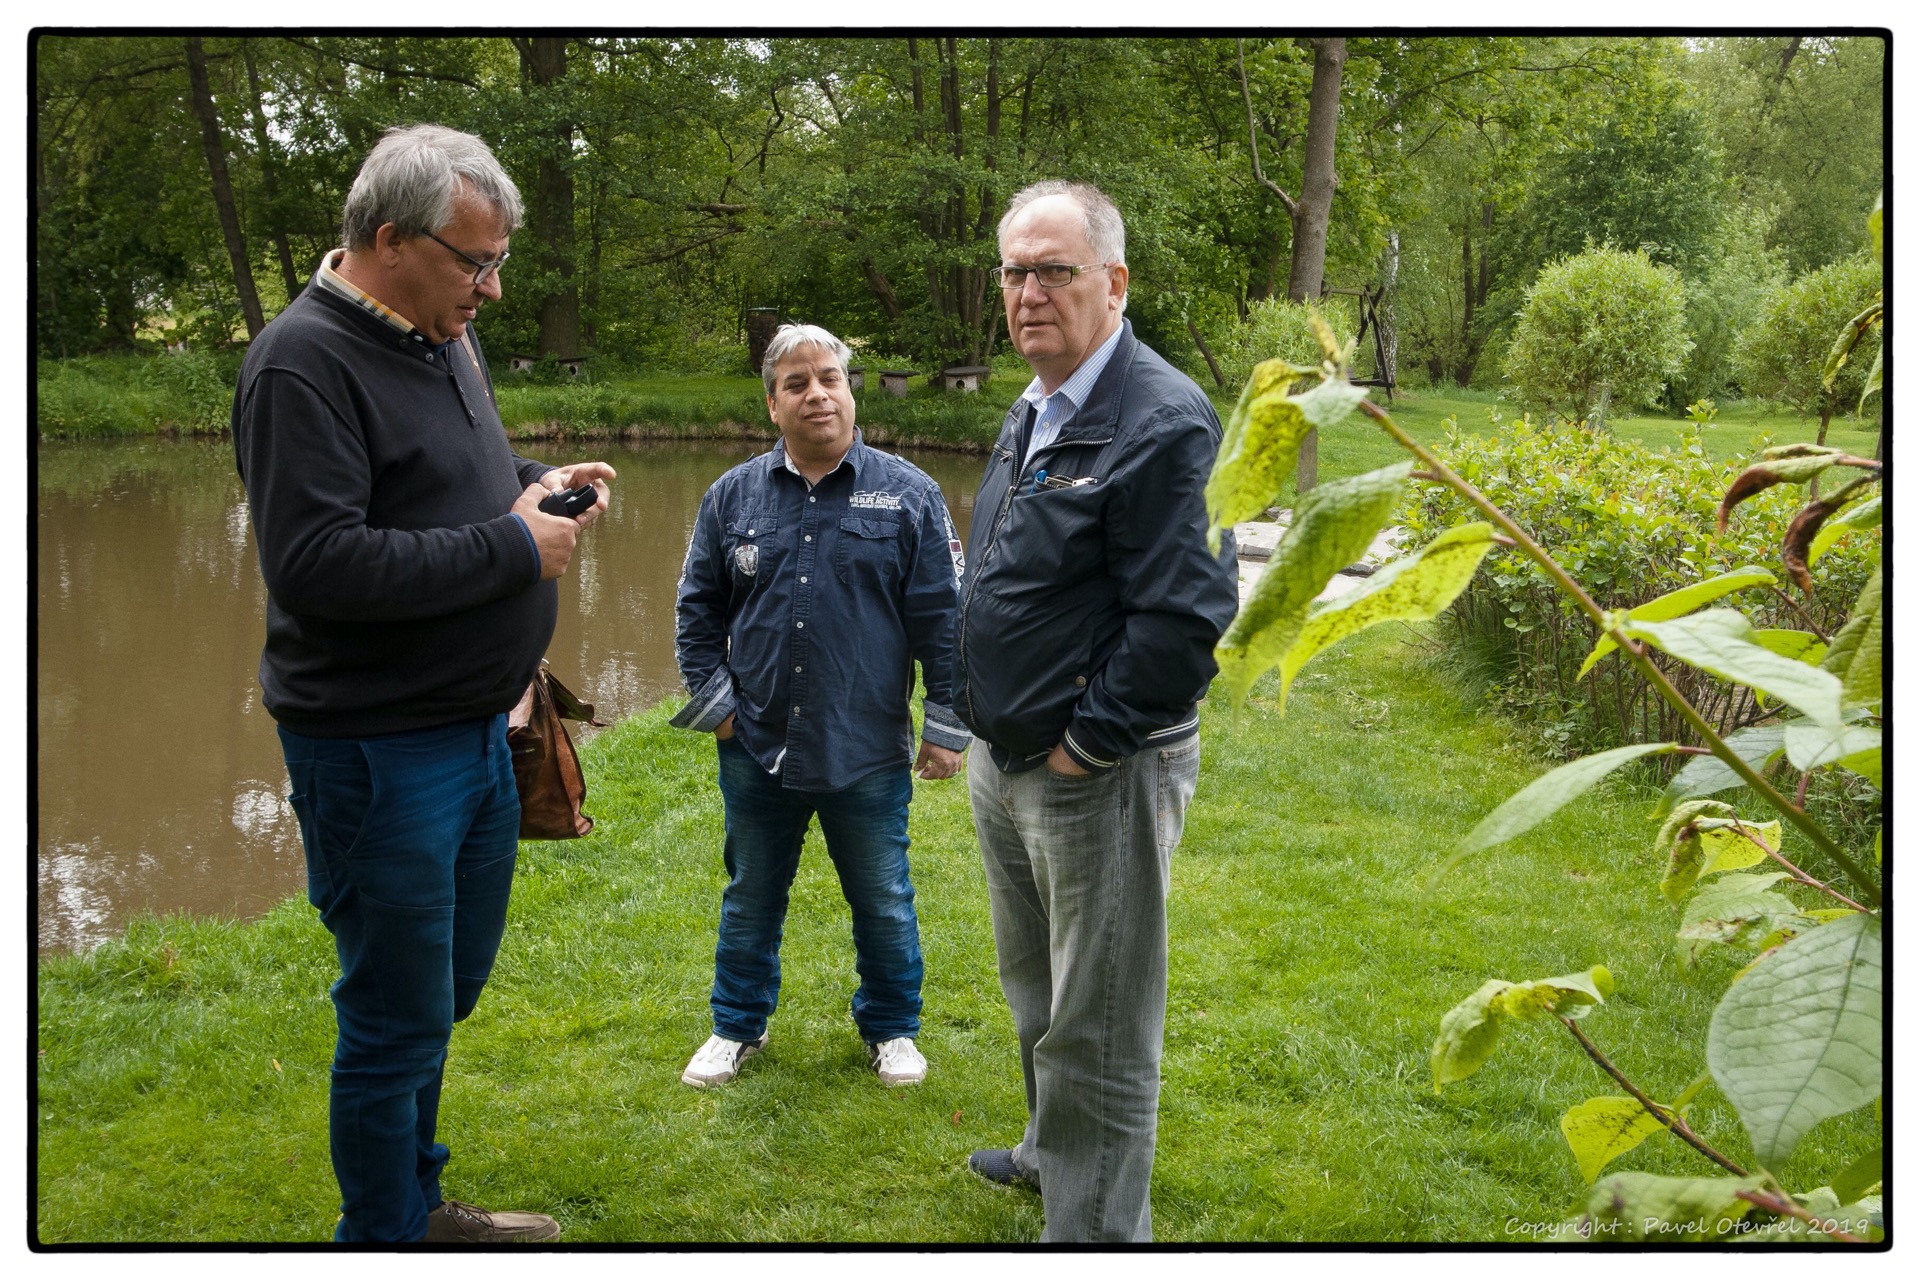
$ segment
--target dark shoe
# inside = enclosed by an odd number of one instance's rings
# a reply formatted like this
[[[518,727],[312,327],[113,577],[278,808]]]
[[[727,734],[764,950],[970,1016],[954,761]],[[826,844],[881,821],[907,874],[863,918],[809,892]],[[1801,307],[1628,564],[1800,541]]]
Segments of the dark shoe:
[[[1006,1149],[985,1149],[972,1152],[968,1159],[968,1168],[975,1174],[992,1183],[1039,1192],[1040,1188],[1038,1182],[1020,1173],[1013,1162],[1011,1150]]]
[[[516,1243],[549,1240],[559,1236],[560,1228],[552,1217],[536,1213],[504,1211],[491,1212],[457,1201],[447,1200],[429,1213],[425,1243]]]

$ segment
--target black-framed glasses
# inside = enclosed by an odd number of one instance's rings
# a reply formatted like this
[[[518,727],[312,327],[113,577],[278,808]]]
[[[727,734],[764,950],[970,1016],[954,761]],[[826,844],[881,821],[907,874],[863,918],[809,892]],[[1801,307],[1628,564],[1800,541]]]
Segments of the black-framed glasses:
[[[497,273],[510,256],[510,252],[504,252],[496,259],[488,261],[478,260],[435,235],[429,232],[427,236],[474,268],[472,283],[476,286],[483,284],[489,277]]]
[[[1023,288],[1031,275],[1037,278],[1042,288],[1053,289],[1068,285],[1082,271],[1106,269],[1114,264],[1101,262],[1092,264],[1074,265],[1058,263],[1046,263],[1031,265],[1003,265],[994,268],[988,273],[1002,289],[1011,291]]]

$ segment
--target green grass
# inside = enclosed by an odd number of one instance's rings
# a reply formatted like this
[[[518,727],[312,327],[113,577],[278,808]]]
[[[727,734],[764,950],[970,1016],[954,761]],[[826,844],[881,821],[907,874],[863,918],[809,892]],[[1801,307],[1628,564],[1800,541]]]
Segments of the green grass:
[[[1201,787],[1172,870],[1170,997],[1154,1203],[1161,1241],[1503,1241],[1510,1221],[1558,1221],[1583,1193],[1556,1119],[1612,1085],[1552,1024],[1516,1028],[1481,1074],[1434,1096],[1427,1056],[1440,1015],[1491,975],[1520,980],[1607,963],[1620,989],[1584,1027],[1654,1097],[1671,1098],[1700,1072],[1706,1019],[1736,960],[1677,971],[1643,792],[1620,783],[1427,892],[1422,877],[1466,827],[1539,770],[1502,723],[1476,714],[1408,631],[1378,629],[1305,671],[1279,720],[1263,683],[1235,729],[1222,705],[1207,705]],[[988,1186],[963,1171],[969,1149],[1012,1143],[1025,1119],[1014,1034],[997,985],[987,904],[962,783],[916,784],[912,853],[926,963],[923,1087],[887,1092],[872,1079],[845,1006],[854,982],[846,910],[816,835],[802,863],[783,949],[785,983],[769,1049],[728,1088],[695,1092],[676,1076],[708,1031],[706,1003],[720,889],[720,809],[709,742],[666,728],[664,706],[610,728],[585,748],[597,833],[583,842],[524,845],[508,934],[487,996],[454,1037],[442,1114],[452,1196],[557,1214],[570,1241],[1033,1241],[1042,1225],[1037,1198]],[[313,911],[296,899],[251,924],[151,919],[89,954],[39,967],[35,1232],[50,1242],[326,1239],[336,1212],[324,1127],[333,953]],[[1822,1124],[1781,1173],[1794,1188],[1816,1186],[1878,1141],[1870,1113]],[[1737,1119],[1710,1088],[1691,1119],[1737,1161],[1750,1159]],[[1663,1135],[1621,1164],[1666,1173],[1712,1174],[1703,1160]]]

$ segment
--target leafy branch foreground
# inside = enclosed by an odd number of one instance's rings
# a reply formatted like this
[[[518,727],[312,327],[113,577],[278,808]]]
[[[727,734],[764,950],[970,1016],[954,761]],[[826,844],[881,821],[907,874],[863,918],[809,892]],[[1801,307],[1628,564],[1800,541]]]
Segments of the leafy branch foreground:
[[[1616,991],[1607,966],[1521,983],[1491,977],[1442,1018],[1431,1061],[1435,1092],[1480,1070],[1507,1024],[1554,1016],[1629,1096],[1592,1098],[1563,1115],[1560,1128],[1589,1182],[1656,1132],[1670,1131],[1730,1176],[1676,1179],[1624,1172],[1596,1181],[1582,1212],[1558,1227],[1565,1237],[1722,1239],[1759,1229],[1860,1245],[1885,1239],[1878,1152],[1811,1189],[1793,1193],[1777,1173],[1814,1125],[1881,1102],[1883,889],[1860,850],[1845,848],[1804,805],[1815,772],[1846,771],[1877,790],[1882,784],[1882,588],[1878,562],[1838,631],[1758,630],[1726,600],[1777,578],[1755,565],[1688,584],[1630,608],[1605,609],[1538,539],[1348,382],[1349,354],[1322,323],[1323,364],[1309,368],[1274,359],[1256,367],[1230,422],[1206,494],[1212,538],[1271,503],[1311,433],[1362,412],[1414,458],[1308,493],[1218,650],[1224,678],[1238,697],[1265,671],[1278,665],[1282,699],[1303,666],[1330,643],[1387,620],[1432,620],[1461,594],[1496,541],[1516,548],[1590,625],[1595,642],[1580,675],[1605,659],[1628,662],[1679,718],[1694,740],[1632,743],[1577,759],[1533,781],[1481,819],[1440,864],[1435,880],[1456,872],[1469,857],[1517,839],[1632,760],[1683,753],[1696,757],[1674,776],[1654,817],[1666,819],[1651,851],[1668,862],[1659,893],[1682,908],[1678,957],[1686,965],[1717,945],[1759,953],[1734,976],[1708,1024],[1705,1061],[1712,1080],[1738,1111],[1760,1166],[1753,1174],[1702,1139],[1683,1117],[1708,1077],[1703,1075],[1671,1105],[1653,1101],[1576,1024]],[[1810,499],[1788,526],[1779,556],[1787,577],[1811,598],[1811,566],[1840,535],[1879,524],[1883,464],[1819,444],[1772,447],[1728,485],[1717,515],[1722,529],[1747,497],[1776,485],[1809,485]],[[1324,607],[1313,603],[1333,571],[1376,536],[1411,480],[1445,486],[1486,519],[1457,524],[1385,568],[1365,586]],[[1652,659],[1655,651],[1714,680],[1747,687],[1770,713],[1766,722],[1724,737]],[[1827,362],[1828,383],[1882,318],[1877,304],[1844,328]],[[1845,891],[1784,855],[1782,820],[1846,881]],[[1761,825],[1713,795],[1736,789],[1779,816]],[[1784,879],[1841,905],[1816,907],[1796,902],[1773,887]],[[1791,799],[1767,775],[1779,768],[1800,778]],[[1785,870],[1755,875],[1732,874],[1770,858]],[[1834,475],[1848,477],[1824,499],[1818,483]],[[1862,398],[1879,390],[1878,356]],[[1868,225],[1879,244],[1879,210]]]
[[[1689,1040],[1737,962],[1714,952],[1683,973],[1661,933],[1673,910],[1646,888],[1664,865],[1615,834],[1647,812],[1653,793],[1619,781],[1431,891],[1410,871],[1537,769],[1513,730],[1485,717],[1399,627],[1347,641],[1297,679],[1282,720],[1264,680],[1230,734],[1224,697],[1205,704],[1202,783],[1172,872],[1170,1006],[1153,1199],[1161,1241],[1535,1241],[1584,1197],[1577,1161],[1544,1133],[1607,1079],[1583,1054],[1497,1055],[1474,1078],[1433,1097],[1427,1065],[1435,1021],[1479,975],[1543,964],[1560,973],[1604,954],[1622,987],[1609,1006],[1606,1052],[1656,1097],[1674,1098],[1701,1070]],[[597,832],[582,842],[525,845],[503,956],[478,1012],[455,1033],[442,1114],[452,1195],[480,1203],[555,1212],[570,1242],[775,1241],[1032,1242],[1041,1228],[1038,1200],[986,1186],[962,1168],[968,1150],[1013,1140],[1025,1118],[1013,1031],[995,976],[990,919],[963,788],[917,784],[912,853],[927,962],[924,1044],[933,1072],[921,1089],[885,1091],[871,1077],[845,1008],[854,982],[845,906],[817,843],[804,856],[783,952],[786,982],[768,1050],[728,1089],[696,1092],[677,1083],[687,1055],[704,1039],[721,868],[711,745],[665,727],[666,706],[619,724],[584,746]],[[45,961],[39,976],[35,1232],[47,1241],[324,1241],[338,1202],[326,1154],[326,1065],[332,1049],[332,944],[307,904],[294,899],[253,924],[150,920],[90,954]],[[1856,1113],[1818,1125],[1781,1172],[1791,1180],[1850,1165],[1878,1146],[1874,1118]],[[1689,1123],[1743,1166],[1753,1156],[1732,1107],[1710,1086],[1690,1103]],[[1679,1140],[1657,1133],[1635,1155],[1642,1170],[1684,1176],[1701,1163]]]

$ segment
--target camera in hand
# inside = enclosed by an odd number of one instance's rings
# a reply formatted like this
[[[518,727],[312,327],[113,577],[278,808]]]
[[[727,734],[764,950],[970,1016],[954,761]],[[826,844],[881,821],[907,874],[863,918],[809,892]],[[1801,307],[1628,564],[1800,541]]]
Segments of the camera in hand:
[[[571,518],[576,517],[593,506],[597,500],[595,488],[590,482],[571,489],[554,491],[540,501],[538,509],[544,513]]]

